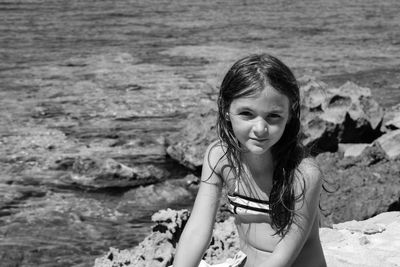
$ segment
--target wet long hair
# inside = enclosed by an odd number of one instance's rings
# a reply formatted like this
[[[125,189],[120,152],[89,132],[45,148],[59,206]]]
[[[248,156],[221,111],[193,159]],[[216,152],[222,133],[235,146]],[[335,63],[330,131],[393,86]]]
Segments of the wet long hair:
[[[218,102],[218,111],[217,128],[219,137],[221,142],[226,149],[226,157],[231,168],[235,175],[235,179],[239,179],[244,171],[240,159],[241,152],[244,151],[234,134],[231,123],[227,118],[227,114],[232,101],[238,98],[254,95],[262,91],[265,87],[269,85],[279,92],[288,97],[290,106],[289,118],[282,136],[278,142],[271,149],[274,165],[273,180],[273,184],[269,199],[271,212],[270,213],[272,225],[277,234],[282,235],[286,234],[294,219],[295,213],[295,202],[304,197],[304,191],[296,195],[294,191],[294,182],[297,168],[302,160],[306,155],[305,149],[300,142],[301,133],[300,118],[300,98],[299,87],[295,77],[290,69],[282,62],[278,59],[268,54],[255,54],[243,58],[237,61],[230,69],[225,76],[222,82],[219,93]]]

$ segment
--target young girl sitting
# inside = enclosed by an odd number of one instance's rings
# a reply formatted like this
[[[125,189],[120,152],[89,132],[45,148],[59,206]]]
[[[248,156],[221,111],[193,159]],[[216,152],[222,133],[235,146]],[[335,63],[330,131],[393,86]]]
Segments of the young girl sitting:
[[[240,251],[236,258],[236,265],[225,266],[265,267],[288,266],[317,267],[326,266],[325,260],[319,237],[319,202],[322,185],[321,173],[313,159],[306,157],[305,151],[300,142],[301,133],[300,126],[300,102],[299,87],[291,70],[277,58],[265,54],[248,56],[236,62],[224,77],[220,90],[218,101],[218,130],[219,140],[208,146],[204,159],[200,187],[189,219],[181,236],[174,261],[174,267],[197,267],[209,244],[222,190],[225,185],[231,211],[234,215],[240,241]]]

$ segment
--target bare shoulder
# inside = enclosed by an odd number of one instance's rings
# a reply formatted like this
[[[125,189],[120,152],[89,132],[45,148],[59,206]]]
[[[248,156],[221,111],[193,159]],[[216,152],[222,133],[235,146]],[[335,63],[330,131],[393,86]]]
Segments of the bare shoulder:
[[[297,180],[303,181],[303,182],[307,189],[320,188],[321,188],[323,179],[322,178],[322,173],[320,168],[315,159],[308,157],[310,158],[304,158],[300,164],[299,165],[297,171]]]
[[[226,146],[225,146],[218,140],[217,140],[213,142],[207,147],[204,157],[203,168],[210,168],[214,172],[219,175],[220,175],[221,171],[221,166],[225,163],[226,159]]]

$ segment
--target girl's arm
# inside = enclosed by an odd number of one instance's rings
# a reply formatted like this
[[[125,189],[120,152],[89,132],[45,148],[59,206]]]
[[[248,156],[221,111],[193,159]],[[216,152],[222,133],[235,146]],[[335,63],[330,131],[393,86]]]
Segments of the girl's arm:
[[[177,248],[173,265],[175,267],[197,267],[204,253],[208,246],[210,241],[221,194],[222,184],[218,168],[219,162],[223,155],[221,147],[215,143],[213,143],[208,147],[204,158],[200,185],[192,211],[189,219],[180,238]]]
[[[297,195],[304,187],[304,199],[295,204],[296,213],[293,224],[291,226],[288,232],[280,241],[277,245],[268,261],[259,266],[278,267],[284,267],[292,265],[301,251],[309,235],[317,215],[319,204],[320,195],[322,187],[322,179],[320,170],[314,161],[310,159],[304,159],[299,167],[299,177],[295,178],[295,191]],[[305,179],[303,183],[301,176]]]

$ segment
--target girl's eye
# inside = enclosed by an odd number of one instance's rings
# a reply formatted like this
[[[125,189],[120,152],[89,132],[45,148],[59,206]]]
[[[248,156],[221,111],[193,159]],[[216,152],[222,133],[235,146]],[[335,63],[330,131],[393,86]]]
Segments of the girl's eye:
[[[268,121],[270,121],[268,122],[274,124],[276,123],[280,123],[282,119],[282,116],[279,114],[269,114],[266,119]]]
[[[253,117],[253,114],[251,112],[247,111],[244,111],[239,113],[240,116],[245,118],[249,118]]]
[[[271,114],[269,115],[268,116],[268,117],[273,118],[278,118],[282,117],[278,114]]]

